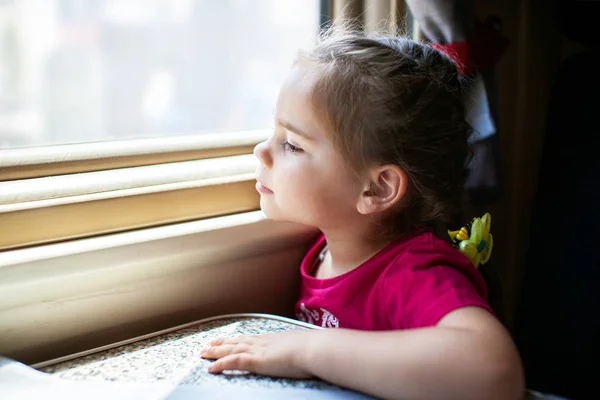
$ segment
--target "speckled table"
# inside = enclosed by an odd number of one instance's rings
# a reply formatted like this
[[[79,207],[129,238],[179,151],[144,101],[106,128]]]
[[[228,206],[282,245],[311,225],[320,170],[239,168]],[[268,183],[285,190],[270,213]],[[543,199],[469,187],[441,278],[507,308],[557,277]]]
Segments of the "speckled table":
[[[153,337],[145,337],[137,341],[79,357],[74,359],[36,368],[41,371],[70,380],[93,380],[135,382],[165,382],[175,384],[193,384],[216,383],[220,386],[229,385],[256,387],[272,387],[277,388],[293,386],[298,388],[325,389],[338,388],[320,380],[296,380],[280,379],[258,376],[238,371],[220,375],[214,375],[207,372],[207,368],[211,361],[200,358],[200,352],[213,338],[268,333],[296,329],[311,329],[307,324],[277,317],[251,315],[221,318],[206,322],[193,323]]]
[[[241,392],[246,399],[282,398],[293,399],[342,399],[363,400],[372,398],[317,380],[296,380],[269,378],[238,371],[220,375],[209,374],[206,369],[211,362],[200,357],[200,351],[214,338],[268,333],[296,329],[321,329],[302,322],[275,316],[255,314],[246,314],[220,317],[188,324],[101,348],[31,366],[63,381],[90,382],[85,385],[104,382],[114,382],[148,384],[161,383],[182,388],[179,396],[163,397],[159,394],[159,398],[179,399],[206,398],[206,392],[185,392],[183,389],[219,387],[220,392],[210,392],[209,397],[223,399],[239,398]],[[110,395],[106,395],[108,386],[84,386],[85,392],[89,399],[90,390],[96,390],[102,400],[123,393],[124,387],[117,387]],[[57,398],[63,400],[81,397],[77,394],[73,397],[55,396],[47,396],[58,393],[55,386],[40,386],[45,398]],[[528,400],[567,400],[561,398],[530,391],[524,396]],[[25,376],[30,380],[30,375],[19,372],[7,381]],[[13,361],[0,358],[0,367]],[[9,390],[17,387],[17,393],[22,394],[22,388],[14,385]],[[2,377],[0,373],[0,396],[3,390]],[[140,398],[133,396],[124,398]]]

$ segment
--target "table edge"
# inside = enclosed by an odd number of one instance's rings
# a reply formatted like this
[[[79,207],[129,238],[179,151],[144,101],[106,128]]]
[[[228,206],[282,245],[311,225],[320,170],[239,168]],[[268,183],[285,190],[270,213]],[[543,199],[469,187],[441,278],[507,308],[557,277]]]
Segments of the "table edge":
[[[324,328],[286,317],[271,314],[255,313],[234,313],[215,316],[202,319],[147,334],[139,336],[102,346],[60,357],[30,365],[31,368],[38,369],[86,356],[118,347],[131,344],[140,341],[145,340],[183,329],[210,322],[223,319],[259,318],[275,320],[280,322],[284,322],[290,324],[309,329],[322,329]]]

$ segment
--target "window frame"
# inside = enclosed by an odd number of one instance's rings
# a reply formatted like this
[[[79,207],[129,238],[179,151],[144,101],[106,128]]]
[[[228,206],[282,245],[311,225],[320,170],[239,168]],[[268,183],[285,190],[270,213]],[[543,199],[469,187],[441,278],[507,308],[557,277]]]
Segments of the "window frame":
[[[173,153],[157,151],[166,147],[164,139],[127,141],[131,146],[109,147],[112,158],[93,158],[106,143],[57,146],[48,147],[48,151],[19,164],[19,156],[13,157],[15,167],[12,171],[38,172],[52,168],[52,164],[59,164],[54,170],[76,168],[78,172],[24,179],[0,181],[0,247],[0,251],[156,226],[251,211],[259,209],[259,196],[255,189],[255,171],[258,161],[250,152],[254,145],[268,137],[270,131],[263,130],[246,133],[224,134],[221,140],[213,135],[207,139],[198,135],[172,140],[170,149],[186,146],[188,150],[184,152],[174,152],[177,156],[186,155],[194,158],[190,161],[164,162],[158,164],[156,156],[163,160]],[[131,151],[153,149],[143,154],[148,165],[113,168],[104,163],[104,168],[83,172],[81,166],[90,166],[84,161],[105,161],[126,163],[131,160]],[[243,148],[242,155],[213,157],[217,153],[229,152]],[[57,154],[69,154],[64,163],[54,161]],[[145,141],[148,147],[137,147],[130,144]],[[3,159],[4,166],[12,160]],[[78,147],[80,151],[67,152]],[[13,155],[22,151],[15,149]]]
[[[186,161],[246,154],[251,154],[254,146],[267,138],[271,134],[269,129],[187,135],[181,135],[108,141],[45,146],[38,146],[10,149],[0,149],[0,182],[86,172]]]

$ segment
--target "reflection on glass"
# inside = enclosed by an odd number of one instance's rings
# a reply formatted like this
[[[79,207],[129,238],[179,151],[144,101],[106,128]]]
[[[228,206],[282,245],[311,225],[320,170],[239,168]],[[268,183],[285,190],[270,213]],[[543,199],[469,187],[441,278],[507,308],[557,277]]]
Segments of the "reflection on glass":
[[[1,0],[0,5],[0,148],[97,141],[137,137],[269,128],[278,88],[299,48],[311,47],[317,37],[319,20],[319,0]]]

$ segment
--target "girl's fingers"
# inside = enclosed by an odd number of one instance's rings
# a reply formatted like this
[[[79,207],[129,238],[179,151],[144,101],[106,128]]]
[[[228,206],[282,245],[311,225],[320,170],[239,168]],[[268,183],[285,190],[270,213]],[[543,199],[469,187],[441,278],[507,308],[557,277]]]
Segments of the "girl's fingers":
[[[234,354],[243,353],[249,351],[249,346],[245,344],[241,343],[235,344],[223,344],[209,347],[201,352],[201,357],[211,359],[218,359]]]
[[[212,364],[208,368],[209,373],[221,373],[226,370],[239,370],[253,372],[256,365],[255,358],[251,354],[245,353],[240,353],[236,354],[233,354],[219,359]]]

